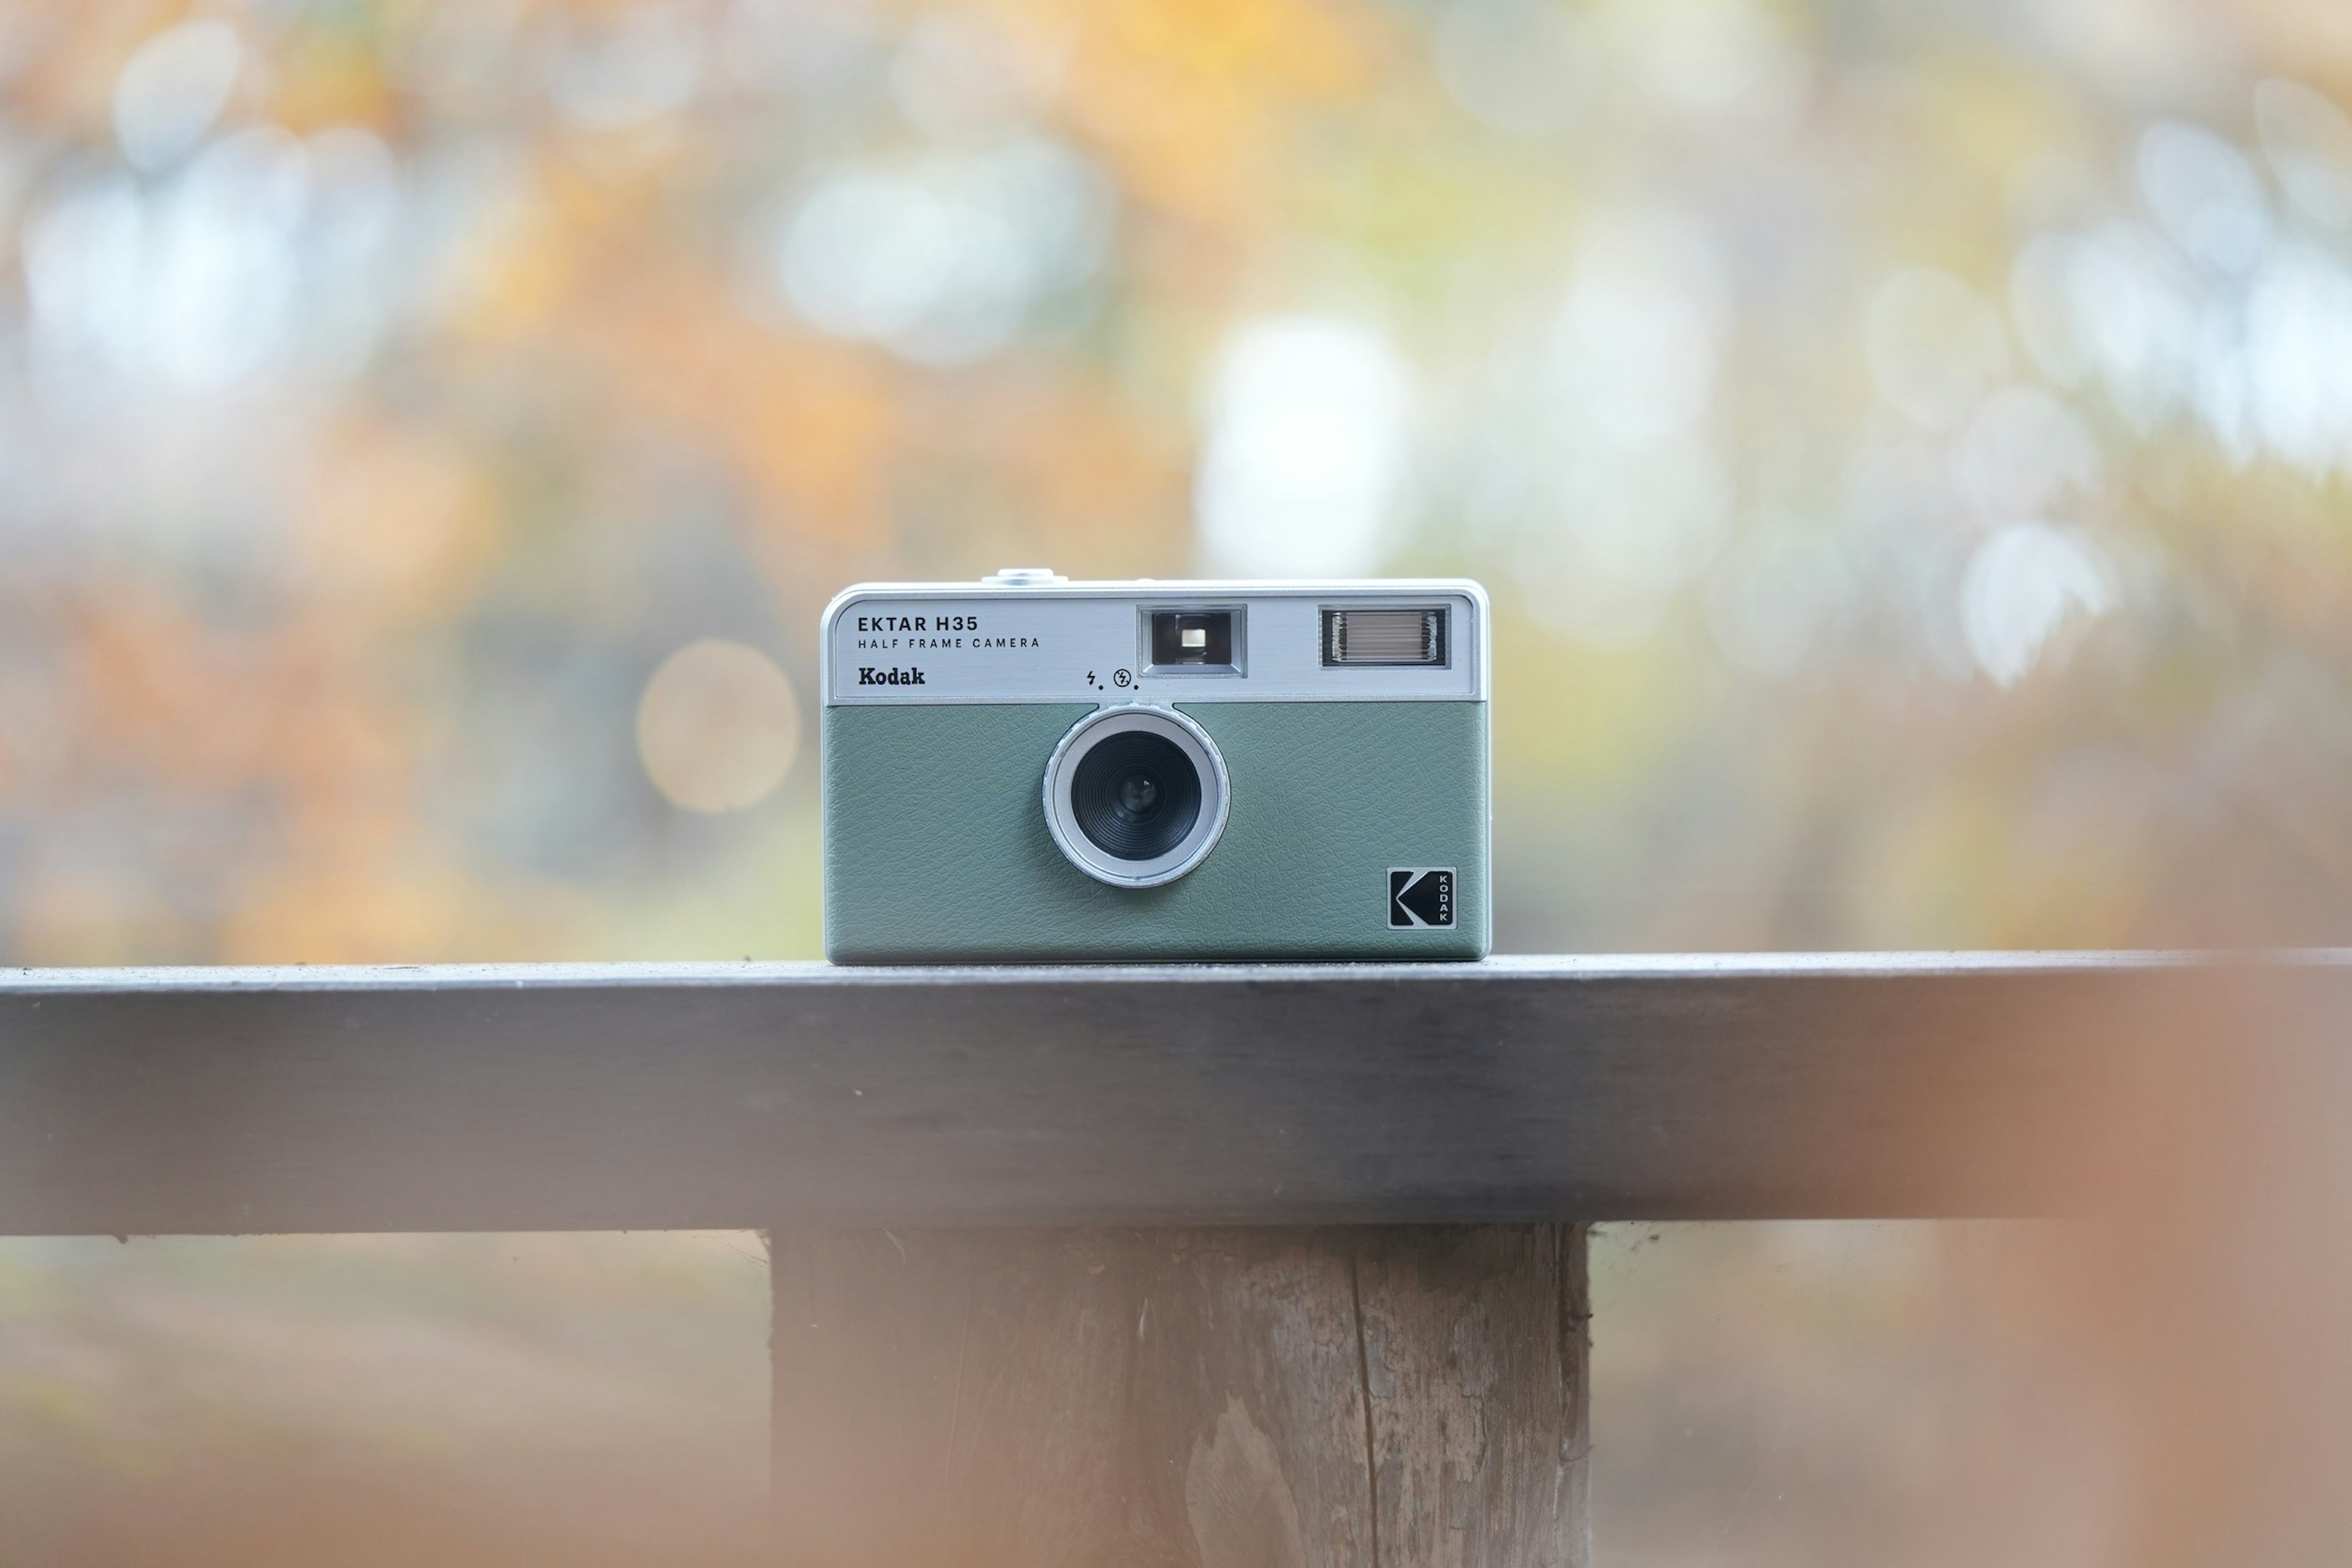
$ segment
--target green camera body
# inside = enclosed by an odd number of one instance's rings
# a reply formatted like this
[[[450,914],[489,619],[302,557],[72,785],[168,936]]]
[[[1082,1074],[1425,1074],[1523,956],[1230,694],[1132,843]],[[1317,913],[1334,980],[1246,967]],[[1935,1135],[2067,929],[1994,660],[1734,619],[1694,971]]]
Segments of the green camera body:
[[[1488,611],[1484,591],[1472,581],[1071,583],[1043,571],[1005,571],[977,584],[863,584],[836,597],[821,622],[824,921],[827,956],[840,963],[1189,960],[1430,961],[1478,959],[1489,951]]]

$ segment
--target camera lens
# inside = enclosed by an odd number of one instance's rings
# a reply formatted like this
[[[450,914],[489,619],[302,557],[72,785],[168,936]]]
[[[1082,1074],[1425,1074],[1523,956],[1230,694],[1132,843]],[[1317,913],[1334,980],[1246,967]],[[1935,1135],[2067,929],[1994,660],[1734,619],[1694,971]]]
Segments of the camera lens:
[[[1188,875],[1210,854],[1223,835],[1230,805],[1230,784],[1223,759],[1210,734],[1190,717],[1172,710],[1137,704],[1101,709],[1078,720],[1058,742],[1046,765],[1042,793],[1046,828],[1056,847],[1076,869],[1102,883],[1130,889],[1157,888]]]
[[[1108,737],[1087,752],[1077,767],[1069,790],[1072,816],[1086,838],[1101,850],[1124,861],[1148,861],[1168,854],[1184,841],[1199,817],[1202,798],[1202,782],[1193,763],[1176,743],[1158,733],[1130,731]]]

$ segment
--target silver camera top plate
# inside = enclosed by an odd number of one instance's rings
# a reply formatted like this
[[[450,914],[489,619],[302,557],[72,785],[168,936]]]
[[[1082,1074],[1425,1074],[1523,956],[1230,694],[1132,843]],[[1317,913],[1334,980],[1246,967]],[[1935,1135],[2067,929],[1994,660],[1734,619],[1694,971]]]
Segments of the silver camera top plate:
[[[821,628],[822,682],[825,705],[1086,701],[1107,704],[1258,701],[1486,700],[1488,695],[1488,606],[1482,587],[1465,579],[1285,582],[1153,581],[1073,582],[1003,576],[979,583],[869,584],[848,588],[827,607]],[[1360,629],[1351,643],[1345,636],[1352,612]]]

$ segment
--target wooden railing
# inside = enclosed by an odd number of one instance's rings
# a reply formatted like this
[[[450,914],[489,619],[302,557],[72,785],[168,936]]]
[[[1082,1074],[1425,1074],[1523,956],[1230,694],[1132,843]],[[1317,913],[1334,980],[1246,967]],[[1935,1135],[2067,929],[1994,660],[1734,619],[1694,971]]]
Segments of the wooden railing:
[[[1570,1563],[1586,1560],[1583,1224],[1612,1219],[2064,1213],[2157,1158],[2178,1125],[2152,1113],[2183,1058],[2308,1042],[2352,1020],[2352,954],[2166,954],[1843,955],[1496,960],[1483,964],[848,970],[805,964],[0,972],[0,1233],[129,1234],[742,1226],[772,1236],[778,1551],[805,1563]]]

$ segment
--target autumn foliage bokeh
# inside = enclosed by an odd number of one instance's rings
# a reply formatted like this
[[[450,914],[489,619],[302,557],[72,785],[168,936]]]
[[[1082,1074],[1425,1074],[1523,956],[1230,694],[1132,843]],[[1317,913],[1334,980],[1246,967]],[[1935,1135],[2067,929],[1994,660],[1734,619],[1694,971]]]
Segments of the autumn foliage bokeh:
[[[2341,16],[2320,5],[1353,4],[1325,0],[370,4],[100,4],[15,5],[0,31],[0,954],[22,963],[793,955],[815,951],[813,624],[851,580],[958,577],[1038,560],[1076,575],[1437,571],[1479,574],[1496,594],[1498,937],[1515,949],[2118,944],[2341,940],[2352,920],[2347,470],[2352,435],[2352,125],[2330,96],[2352,73]],[[665,661],[709,639],[750,649],[790,690],[674,681],[678,713],[645,710]]]

